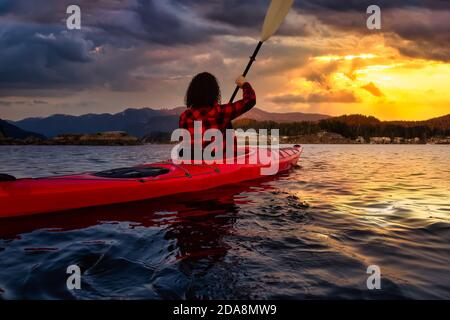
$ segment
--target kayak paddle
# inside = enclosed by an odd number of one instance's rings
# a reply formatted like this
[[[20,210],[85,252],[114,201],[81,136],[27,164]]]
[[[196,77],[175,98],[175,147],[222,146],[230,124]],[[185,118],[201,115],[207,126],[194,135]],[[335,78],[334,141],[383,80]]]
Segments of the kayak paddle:
[[[287,14],[292,6],[294,0],[272,0],[267,12],[265,18],[261,33],[260,39],[255,50],[250,58],[250,60],[243,74],[244,78],[246,76],[254,61],[263,43],[271,37],[278,29],[284,20]],[[230,103],[232,103],[240,87],[236,87],[230,99]]]

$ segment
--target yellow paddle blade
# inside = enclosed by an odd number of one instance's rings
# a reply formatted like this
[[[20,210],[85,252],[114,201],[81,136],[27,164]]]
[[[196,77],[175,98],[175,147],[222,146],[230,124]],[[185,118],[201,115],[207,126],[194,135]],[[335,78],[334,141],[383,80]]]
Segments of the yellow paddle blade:
[[[261,34],[261,41],[264,42],[274,34],[278,29],[284,20],[289,11],[292,6],[294,0],[272,0],[266,15]]]

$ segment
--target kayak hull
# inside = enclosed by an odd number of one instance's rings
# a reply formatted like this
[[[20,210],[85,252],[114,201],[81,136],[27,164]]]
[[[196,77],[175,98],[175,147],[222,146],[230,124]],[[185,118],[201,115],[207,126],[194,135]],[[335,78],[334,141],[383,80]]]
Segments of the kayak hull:
[[[91,173],[31,179],[22,179],[6,182],[0,182],[0,218],[23,216],[62,211],[74,209],[138,201],[189,192],[196,192],[222,186],[265,177],[260,170],[269,165],[258,164],[183,164],[177,165],[169,161],[139,166],[143,167],[148,166],[166,168],[168,172],[155,177],[139,178],[109,178],[99,177]],[[282,148],[276,151],[278,155],[278,173],[285,172],[291,168],[298,162],[301,152],[301,146],[292,148]]]

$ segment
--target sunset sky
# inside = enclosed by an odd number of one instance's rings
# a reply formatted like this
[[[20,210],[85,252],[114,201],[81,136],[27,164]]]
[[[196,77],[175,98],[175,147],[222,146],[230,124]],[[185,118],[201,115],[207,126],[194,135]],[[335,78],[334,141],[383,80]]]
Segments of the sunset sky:
[[[233,88],[234,78],[242,72],[258,40],[259,33],[269,0],[126,0],[0,0],[0,118],[15,120],[33,116],[45,116],[56,113],[75,114],[119,112],[129,107],[171,108],[183,105],[185,90],[192,76],[199,72],[208,71],[216,75],[221,83],[223,100],[228,100]],[[439,1],[295,0],[294,7],[279,32],[264,45],[247,79],[254,85],[258,99],[257,107],[270,111],[282,112],[293,111],[337,115],[358,113],[375,116],[383,120],[422,120],[450,113],[450,1]],[[77,3],[82,9],[82,30],[66,30],[66,7]],[[366,8],[373,4],[380,5],[382,14],[382,30],[368,30],[366,26]]]

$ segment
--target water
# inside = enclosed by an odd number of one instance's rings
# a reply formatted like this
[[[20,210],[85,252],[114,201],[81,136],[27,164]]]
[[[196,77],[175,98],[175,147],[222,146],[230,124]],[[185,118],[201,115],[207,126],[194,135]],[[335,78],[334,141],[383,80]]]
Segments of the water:
[[[368,299],[393,298],[450,299],[450,146],[306,145],[300,167],[275,179],[236,185],[197,194],[124,205],[77,211],[63,214],[0,221],[0,299],[104,299],[108,298],[149,299],[300,299],[359,298]],[[0,171],[23,177],[106,169],[165,159],[171,146],[151,145],[143,147],[58,147],[52,146],[0,147]],[[82,268],[82,290],[68,291],[66,287],[66,268],[73,263]],[[368,290],[366,285],[368,265],[377,265],[382,269],[381,290]]]

